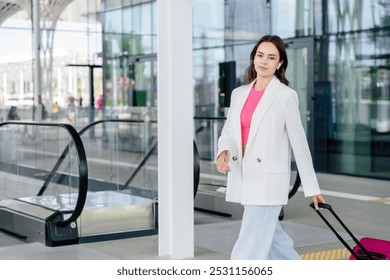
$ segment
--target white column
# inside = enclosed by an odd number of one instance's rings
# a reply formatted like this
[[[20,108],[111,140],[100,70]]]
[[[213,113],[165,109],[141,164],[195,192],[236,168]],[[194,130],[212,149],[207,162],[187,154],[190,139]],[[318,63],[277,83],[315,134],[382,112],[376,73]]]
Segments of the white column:
[[[192,68],[192,0],[166,0],[157,2],[157,28],[158,99],[158,175],[159,195],[158,199],[159,205],[159,256],[169,256],[173,259],[179,259],[190,258],[194,256],[193,166],[193,91]]]

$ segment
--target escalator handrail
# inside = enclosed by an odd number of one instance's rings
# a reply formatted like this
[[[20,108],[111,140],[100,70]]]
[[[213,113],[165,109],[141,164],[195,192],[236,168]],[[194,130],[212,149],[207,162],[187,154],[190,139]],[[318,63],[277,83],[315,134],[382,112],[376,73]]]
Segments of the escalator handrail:
[[[193,176],[194,184],[194,198],[196,195],[198,190],[200,178],[200,160],[199,153],[195,140],[193,142],[193,153],[194,160],[193,158],[194,164],[194,172]]]
[[[69,151],[71,142],[64,150],[54,166],[53,167],[52,171],[50,173],[47,177],[38,194],[38,196],[42,196],[45,191],[51,180],[54,176],[58,170],[66,156]],[[121,122],[142,123],[146,123],[143,121],[134,120],[126,119],[106,119],[102,120],[98,120],[91,123],[90,123],[81,129],[78,133],[80,137],[87,131],[98,124],[108,122]],[[152,123],[155,121],[151,121]]]
[[[103,123],[110,122],[135,123],[156,123],[158,122],[153,120],[147,121],[142,120],[126,119],[101,119],[103,120],[98,120],[90,123],[88,124],[79,131],[79,134],[82,135],[88,130],[92,127],[97,125],[98,124]]]
[[[88,124],[79,131],[79,135],[82,135],[91,128],[101,123],[111,122],[132,123],[158,123],[154,120],[146,122],[141,120],[123,119],[101,119]],[[138,173],[146,163],[149,158],[157,147],[157,140],[149,150],[125,183],[121,188],[122,190],[129,186],[132,181]],[[51,172],[44,183],[39,192],[38,195],[42,195],[46,189],[51,179],[58,170],[66,156],[69,150],[70,146],[68,145],[64,150],[57,162],[54,166]],[[193,142],[194,156],[194,195],[195,197],[198,188],[200,173],[200,160],[198,150],[195,141]],[[195,132],[196,134],[204,128],[201,128]]]
[[[200,160],[198,151],[197,146],[195,140],[193,142],[193,159],[194,163],[193,178],[194,196],[195,198],[198,189],[200,174]],[[158,148],[157,147],[158,142],[156,141],[153,145],[152,147],[142,160],[138,165],[126,182],[121,188],[122,190],[129,186],[130,184],[137,174],[142,168],[146,163],[149,158],[153,153],[154,149]]]
[[[224,116],[210,117],[198,116],[196,116],[195,115],[194,120],[225,120],[228,118]]]
[[[157,147],[158,143],[156,140],[155,142],[149,150],[144,157],[139,163],[136,168],[129,177],[125,183],[121,188],[122,190],[129,186],[138,173],[146,163]],[[193,142],[194,154],[194,196],[195,196],[198,188],[200,172],[200,161],[198,152],[197,147],[195,141]],[[147,123],[141,120],[142,121],[127,119],[105,119],[103,120],[99,120],[91,123],[86,126],[80,130],[79,134],[81,135],[94,126],[100,123],[107,122],[115,122],[138,123]],[[157,121],[148,121],[152,123],[157,123]],[[198,131],[195,132],[198,133]]]
[[[66,123],[50,122],[21,121],[5,121],[7,122],[0,123],[0,127],[6,125],[19,125],[42,126],[55,126],[64,128],[68,133],[71,137],[73,141],[70,143],[74,143],[77,152],[78,158],[79,180],[78,196],[75,207],[70,216],[66,219],[58,221],[57,224],[59,226],[66,226],[71,223],[77,220],[81,214],[83,210],[86,200],[88,189],[88,168],[86,154],[82,141],[79,134],[75,128],[71,125]]]

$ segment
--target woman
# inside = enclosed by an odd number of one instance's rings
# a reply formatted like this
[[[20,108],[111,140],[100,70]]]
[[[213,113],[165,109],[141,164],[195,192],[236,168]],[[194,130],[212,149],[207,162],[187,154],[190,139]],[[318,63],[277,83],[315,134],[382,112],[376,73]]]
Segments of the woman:
[[[292,89],[288,87],[288,81],[285,76],[288,63],[287,54],[282,40],[279,36],[266,35],[257,42],[250,55],[250,64],[246,71],[246,77],[249,84],[234,89],[231,96],[231,102],[226,121],[218,141],[218,147],[216,165],[218,172],[228,173],[226,201],[241,203],[244,209],[240,233],[232,252],[231,259],[300,259],[299,254],[294,250],[291,238],[284,232],[278,219],[282,206],[287,204],[290,178],[291,154],[291,147],[294,153],[304,191],[305,197],[311,197],[317,210],[319,202],[325,202],[321,195],[305,133],[300,118],[297,93]]]

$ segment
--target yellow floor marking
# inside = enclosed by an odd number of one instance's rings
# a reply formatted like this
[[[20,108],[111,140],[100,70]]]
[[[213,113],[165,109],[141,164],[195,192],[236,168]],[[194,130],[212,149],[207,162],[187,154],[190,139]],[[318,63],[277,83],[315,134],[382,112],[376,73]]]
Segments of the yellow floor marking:
[[[371,200],[373,202],[379,203],[390,204],[390,198],[377,198],[379,199]]]
[[[338,248],[340,249],[336,249],[330,250],[317,252],[302,254],[301,256],[302,260],[333,260],[344,259],[348,259],[350,255],[350,252],[345,248]]]

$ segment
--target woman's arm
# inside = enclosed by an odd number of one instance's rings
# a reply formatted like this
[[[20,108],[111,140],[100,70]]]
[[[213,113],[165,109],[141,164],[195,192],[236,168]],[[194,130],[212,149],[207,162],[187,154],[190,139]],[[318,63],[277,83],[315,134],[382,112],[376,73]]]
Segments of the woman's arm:
[[[291,91],[287,106],[286,115],[286,128],[291,146],[294,153],[295,158],[301,179],[304,192],[306,197],[311,196],[320,195],[320,190],[317,178],[314,169],[311,155],[306,136],[301,120],[299,109],[299,104],[297,94],[295,91]]]

